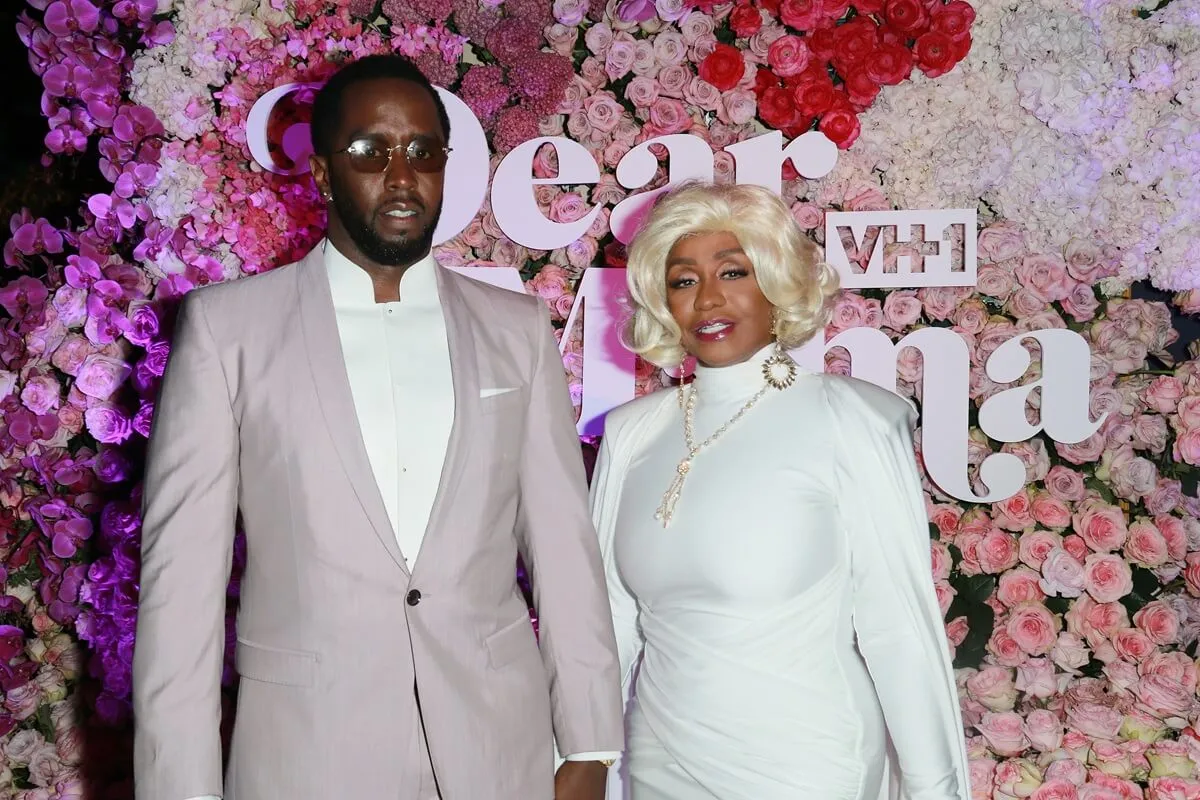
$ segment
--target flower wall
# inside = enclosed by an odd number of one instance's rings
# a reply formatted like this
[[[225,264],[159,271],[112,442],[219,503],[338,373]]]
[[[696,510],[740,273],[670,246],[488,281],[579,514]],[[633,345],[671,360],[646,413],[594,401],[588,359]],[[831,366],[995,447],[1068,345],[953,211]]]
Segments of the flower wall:
[[[567,223],[602,205],[592,229],[564,249],[536,252],[505,238],[487,205],[462,234],[438,249],[443,264],[514,263],[562,327],[584,268],[624,263],[608,227],[609,210],[630,193],[613,176],[621,156],[646,139],[677,132],[702,136],[714,148],[716,180],[733,180],[733,158],[719,148],[768,131],[820,130],[841,148],[835,172],[815,182],[784,168],[784,195],[798,223],[821,242],[825,210],[979,208],[978,287],[843,292],[827,334],[870,325],[897,339],[923,325],[952,328],[970,347],[972,408],[999,390],[981,366],[999,344],[1021,331],[1068,326],[1092,344],[1092,413],[1108,415],[1097,435],[1072,446],[1041,438],[1002,446],[972,428],[971,470],[993,451],[1014,452],[1027,466],[1028,488],[995,505],[962,505],[929,486],[932,567],[956,656],[976,798],[1200,798],[1196,644],[1200,637],[1200,362],[1172,359],[1173,314],[1198,313],[1200,1],[1178,0],[1156,7],[1111,0],[1035,0],[1016,6],[996,0],[657,0],[351,0],[31,0],[18,30],[44,87],[47,158],[97,158],[112,191],[82,198],[78,220],[61,228],[28,212],[11,219],[0,285],[0,693],[0,798],[132,797],[128,773],[130,669],[136,609],[141,455],[166,357],[174,302],[194,287],[264,271],[301,256],[322,235],[323,210],[309,177],[266,173],[251,160],[244,130],[253,102],[280,83],[321,81],[344,59],[384,50],[404,53],[473,108],[493,146],[492,169],[511,148],[537,135],[566,135],[587,146],[603,169],[596,186],[536,186],[537,204],[550,219]],[[921,358],[906,350],[899,360],[899,389],[920,402]],[[270,125],[276,134],[305,115],[311,91],[282,102]],[[1175,307],[1127,298],[1125,289],[1143,279],[1175,294]],[[563,359],[577,396],[583,354],[570,336]],[[554,153],[543,149],[534,162],[537,177],[555,175]],[[654,389],[666,379],[642,363],[639,391]],[[843,373],[850,366],[836,349],[826,367]],[[230,586],[230,621],[236,608],[237,577]],[[647,189],[666,183],[665,163]]]

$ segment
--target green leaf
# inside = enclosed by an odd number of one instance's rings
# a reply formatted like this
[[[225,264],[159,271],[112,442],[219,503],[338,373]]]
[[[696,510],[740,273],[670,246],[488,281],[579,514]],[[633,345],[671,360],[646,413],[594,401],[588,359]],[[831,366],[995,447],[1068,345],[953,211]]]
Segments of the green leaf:
[[[34,788],[29,778],[29,771],[28,767],[22,766],[15,766],[11,768],[13,787],[19,789],[27,789]]]
[[[1080,668],[1080,672],[1087,677],[1095,678],[1102,677],[1103,663],[1092,658],[1087,664]]]
[[[48,704],[43,704],[39,708],[35,718],[35,726],[47,742],[54,743],[56,736],[55,728],[51,715],[51,706]]]
[[[1047,597],[1044,601],[1044,605],[1055,614],[1066,614],[1070,607],[1070,601],[1068,598],[1055,596],[1056,597]]]
[[[968,620],[968,633],[964,640],[955,651],[954,666],[957,668],[974,668],[981,665],[987,653],[986,647],[994,629],[994,613],[990,607],[985,605],[975,606],[966,616]]]
[[[1099,493],[1105,501],[1110,504],[1115,504],[1116,500],[1115,496],[1109,487],[1093,475],[1085,481],[1086,487]]]
[[[958,594],[956,600],[960,598],[973,604],[985,604],[995,591],[996,587],[996,579],[990,575],[982,574],[980,575],[959,575],[951,578],[951,583]]]

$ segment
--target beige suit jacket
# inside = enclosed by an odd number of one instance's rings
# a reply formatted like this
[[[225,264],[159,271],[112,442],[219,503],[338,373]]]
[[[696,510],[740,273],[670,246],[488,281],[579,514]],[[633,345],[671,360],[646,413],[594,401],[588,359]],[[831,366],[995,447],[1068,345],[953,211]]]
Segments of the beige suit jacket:
[[[329,800],[333,798],[424,800],[434,796],[434,775],[443,800],[551,800],[555,736],[561,753],[622,750],[623,737],[617,657],[597,540],[588,517],[585,478],[560,358],[541,301],[437,269],[445,315],[456,408],[440,485],[419,557],[408,572],[370,467],[351,396],[323,259],[319,247],[303,260],[266,274],[191,292],[183,304],[155,418],[145,483],[140,605],[134,665],[137,800],[178,800],[213,793],[231,800]],[[240,511],[249,549],[238,622],[237,667],[242,678],[230,760],[224,782],[218,725],[225,600],[236,514]],[[540,621],[540,649],[513,574],[518,552],[530,569]],[[515,391],[480,398],[482,388],[520,387]]]

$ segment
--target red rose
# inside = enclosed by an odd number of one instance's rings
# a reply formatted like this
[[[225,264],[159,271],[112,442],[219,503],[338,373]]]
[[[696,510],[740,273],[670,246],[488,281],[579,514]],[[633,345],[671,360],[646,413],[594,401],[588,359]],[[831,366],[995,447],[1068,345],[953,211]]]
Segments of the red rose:
[[[832,59],[837,49],[837,27],[827,27],[815,31],[806,37],[809,49],[817,63],[828,64]]]
[[[906,46],[909,38],[907,35],[897,30],[886,25],[880,25],[877,31],[877,37],[880,44],[897,44],[902,46]]]
[[[860,132],[860,126],[857,115],[853,111],[840,109],[830,111],[823,115],[817,128],[837,145],[838,149],[847,149],[857,138]]]
[[[786,78],[803,72],[808,66],[810,59],[810,53],[804,40],[797,36],[788,34],[781,37],[770,45],[767,56],[768,63],[776,75]]]
[[[792,96],[798,112],[802,115],[812,117],[819,116],[831,108],[834,102],[835,92],[832,82],[827,75],[814,73],[810,70],[799,80],[794,85]]]
[[[857,110],[864,110],[872,104],[881,89],[879,83],[872,79],[865,69],[858,69],[849,72],[844,76],[845,88],[850,101]]]
[[[756,70],[754,91],[757,98],[761,98],[765,91],[772,88],[779,88],[780,83],[779,77],[774,74],[770,69],[761,67]]]
[[[773,87],[765,90],[758,100],[758,114],[763,123],[772,128],[781,130],[792,124],[796,114],[796,108],[791,95],[787,90],[777,87]]]
[[[748,2],[740,2],[729,15],[729,23],[736,36],[740,38],[749,38],[758,32],[762,25],[762,17],[760,11]]]
[[[735,88],[745,73],[745,64],[741,51],[731,45],[723,44],[717,44],[712,52],[701,63],[699,69],[699,77],[712,85],[720,91],[728,91]]]
[[[888,0],[884,9],[883,15],[889,25],[899,31],[915,36],[927,29],[930,20],[929,15],[924,6],[917,0]]]
[[[954,42],[945,34],[934,30],[921,35],[917,40],[914,49],[918,66],[929,78],[936,78],[950,71],[956,63],[956,48]]]
[[[969,52],[972,40],[969,34],[959,38],[952,39],[954,56],[954,65],[965,59]]]
[[[627,255],[625,246],[614,240],[605,245],[603,253],[603,265],[610,267],[625,267],[627,263]]]
[[[819,22],[823,21],[822,0],[783,0],[780,7],[780,17],[785,24],[799,31],[808,31],[817,28]]]
[[[954,0],[943,6],[937,6],[932,13],[932,30],[939,31],[956,40],[969,35],[969,30],[975,19],[976,13],[972,6],[962,0]]]
[[[877,37],[877,25],[866,17],[858,17],[834,29],[835,51],[831,62],[841,75],[864,62],[876,47]]]
[[[866,70],[871,79],[883,85],[896,85],[903,81],[911,74],[914,64],[913,53],[907,48],[898,44],[887,44],[881,46],[868,57],[866,64]]]
[[[759,0],[758,4],[761,9],[765,11],[773,17],[779,17],[781,0]]]
[[[884,7],[884,0],[853,0],[852,4],[858,13],[862,15],[877,15],[881,13]]]
[[[850,4],[850,0],[822,0],[822,10],[826,19],[836,21],[842,19],[848,9]]]

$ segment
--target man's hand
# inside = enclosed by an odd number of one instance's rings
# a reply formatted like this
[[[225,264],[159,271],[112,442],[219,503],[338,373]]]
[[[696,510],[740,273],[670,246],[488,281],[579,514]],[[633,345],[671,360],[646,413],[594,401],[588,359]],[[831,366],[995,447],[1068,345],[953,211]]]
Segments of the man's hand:
[[[555,800],[605,800],[607,768],[598,761],[565,761],[555,775]]]

